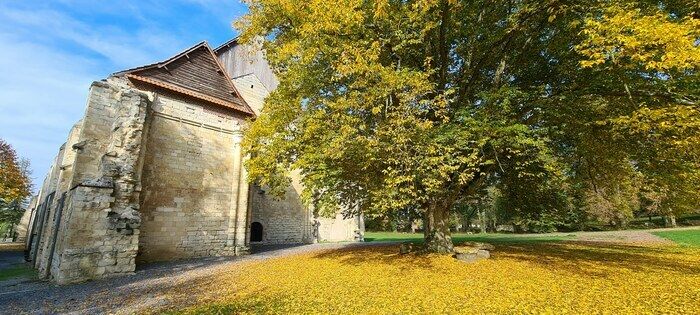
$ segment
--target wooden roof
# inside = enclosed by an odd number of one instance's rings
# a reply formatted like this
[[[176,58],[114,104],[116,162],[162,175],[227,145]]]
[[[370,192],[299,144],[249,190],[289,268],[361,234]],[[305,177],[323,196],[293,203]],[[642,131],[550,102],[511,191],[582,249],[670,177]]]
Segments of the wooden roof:
[[[119,72],[113,75],[118,76],[125,76],[130,80],[151,85],[160,88],[192,97],[221,106],[239,111],[248,115],[255,115],[251,109],[236,89],[228,75],[207,43],[204,41],[164,61]]]
[[[218,55],[221,51],[222,50],[226,48],[229,48],[238,44],[238,37],[235,37],[222,44],[214,49],[212,50]]]

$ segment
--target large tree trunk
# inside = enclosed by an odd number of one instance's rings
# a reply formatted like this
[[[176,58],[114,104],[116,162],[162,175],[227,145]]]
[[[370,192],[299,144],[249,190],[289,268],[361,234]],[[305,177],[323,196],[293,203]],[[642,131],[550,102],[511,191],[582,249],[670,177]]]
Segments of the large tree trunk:
[[[451,206],[441,202],[436,202],[429,205],[425,212],[424,227],[424,233],[425,249],[430,252],[441,253],[452,253],[454,249],[449,228],[450,210]]]
[[[665,226],[668,227],[677,227],[676,216],[672,214],[664,217],[665,221]]]

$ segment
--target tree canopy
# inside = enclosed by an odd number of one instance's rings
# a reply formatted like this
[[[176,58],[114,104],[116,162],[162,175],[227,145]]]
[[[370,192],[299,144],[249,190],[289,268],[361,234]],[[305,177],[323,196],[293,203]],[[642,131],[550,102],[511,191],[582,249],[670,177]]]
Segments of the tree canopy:
[[[0,138],[0,223],[16,224],[22,216],[22,210],[20,206],[31,193],[31,182],[29,176],[29,166],[27,161],[18,159],[16,152],[8,143]]]
[[[700,9],[696,1],[571,1],[345,0],[335,1],[247,0],[251,11],[236,23],[246,41],[263,36],[268,59],[281,80],[278,88],[267,98],[264,109],[245,135],[244,146],[251,156],[247,164],[250,178],[279,192],[288,184],[289,169],[302,170],[305,200],[323,212],[341,208],[348,214],[372,214],[418,209],[423,216],[427,249],[440,252],[452,251],[447,218],[457,203],[485,195],[488,187],[497,187],[511,214],[530,221],[578,209],[610,221],[624,221],[632,211],[643,206],[661,213],[676,213],[698,209],[700,169],[700,76]]]

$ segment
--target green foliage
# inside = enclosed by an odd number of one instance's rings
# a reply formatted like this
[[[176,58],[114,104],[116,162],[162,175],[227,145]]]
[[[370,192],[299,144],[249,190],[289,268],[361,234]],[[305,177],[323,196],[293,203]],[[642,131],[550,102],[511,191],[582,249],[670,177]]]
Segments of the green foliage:
[[[273,193],[283,191],[290,169],[301,169],[305,188],[304,199],[322,212],[333,212],[340,207],[350,214],[362,212],[372,217],[413,209],[424,215],[454,210],[457,203],[479,200],[491,185],[502,193],[497,205],[515,222],[539,232],[583,223],[588,215],[623,227],[637,208],[650,207],[661,213],[684,213],[698,206],[697,182],[700,177],[700,128],[698,64],[698,17],[693,2],[675,1],[460,1],[455,0],[377,1],[340,0],[334,1],[249,0],[250,13],[236,23],[246,41],[263,36],[268,58],[280,77],[280,86],[267,98],[264,110],[245,135],[244,146],[252,157],[247,164],[251,180],[270,186]],[[450,225],[426,220],[428,230]],[[452,217],[438,214],[439,221]]]
[[[22,203],[18,200],[14,200],[10,202],[6,202],[0,198],[0,223],[5,223],[11,226],[19,222],[24,212],[25,208]]]

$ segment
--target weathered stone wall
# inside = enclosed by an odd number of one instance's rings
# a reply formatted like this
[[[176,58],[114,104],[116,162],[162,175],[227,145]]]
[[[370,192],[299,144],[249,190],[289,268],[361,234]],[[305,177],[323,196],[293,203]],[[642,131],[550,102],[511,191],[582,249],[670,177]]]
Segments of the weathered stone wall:
[[[44,186],[52,194],[51,203],[46,205],[45,227],[42,232],[40,242],[37,249],[39,251],[36,258],[35,265],[38,269],[40,278],[46,278],[49,274],[49,270],[56,244],[57,230],[60,224],[62,210],[64,209],[62,197],[70,188],[69,184],[72,177],[72,164],[75,159],[76,150],[71,147],[78,142],[82,125],[82,120],[73,126],[69,134],[67,142],[62,146],[56,159],[48,185]]]
[[[345,219],[341,213],[337,213],[333,218],[318,217],[317,219],[319,223],[318,232],[318,240],[324,242],[356,241],[364,240],[364,225],[361,221],[361,217],[355,216]]]
[[[325,242],[352,241],[363,235],[364,228],[358,217],[344,219],[340,211],[333,218],[327,218],[315,215],[313,209],[304,205],[301,199],[303,188],[301,181],[301,175],[297,170],[291,173],[292,183],[287,189],[284,196],[280,198],[267,194],[265,188],[254,185],[251,195],[251,224],[258,221],[263,227],[262,241],[258,244],[279,244]]]
[[[156,261],[190,257],[214,256],[234,254],[235,249],[228,240],[233,238],[239,190],[240,152],[236,147],[240,141],[240,126],[244,119],[230,111],[217,109],[201,103],[167,94],[160,93],[155,96],[149,120],[149,134],[143,172],[143,193],[141,197],[141,211],[143,219],[139,247],[139,261]]]
[[[37,232],[32,238],[31,258],[34,266],[40,269],[40,277],[44,274],[43,268],[46,261],[45,256],[47,255],[46,250],[48,246],[49,238],[54,228],[53,223],[53,219],[55,215],[55,195],[60,169],[60,164],[66,147],[65,142],[60,148],[58,153],[54,160],[44,181],[39,196],[40,202],[40,210],[38,214],[36,223],[39,228]]]
[[[15,229],[16,237],[16,242],[26,243],[28,239],[28,233],[30,229],[30,224],[33,213],[37,203],[37,197],[33,196],[30,200],[27,208],[23,214],[20,220]]]
[[[74,127],[67,142],[62,148],[38,197],[45,205],[37,208],[35,220],[44,224],[33,225],[37,241],[32,243],[32,250],[35,254],[34,263],[42,277],[50,276],[60,283],[72,282],[134,271],[140,221],[138,210],[142,153],[142,140],[147,108],[150,102],[147,95],[116,82],[93,82],[83,122]]]
[[[245,179],[240,146],[242,117],[195,101],[153,91],[142,87],[134,88],[121,78],[112,78],[92,84],[84,118],[73,130],[58,155],[37,198],[42,203],[36,207],[31,256],[42,277],[51,277],[60,284],[134,272],[138,252],[141,261],[166,260],[177,258],[237,254],[246,251],[248,203],[248,185]]]
[[[260,114],[263,106],[265,98],[270,94],[263,82],[260,81],[256,75],[251,73],[249,74],[234,78],[233,82],[237,90],[256,115]]]
[[[71,190],[64,201],[65,212],[67,219],[63,224],[52,263],[50,274],[57,283],[68,283],[104,277],[110,275],[133,272],[135,267],[133,260],[136,252],[136,238],[132,236],[121,236],[109,223],[108,215],[115,199],[111,196],[115,190],[106,183],[102,186],[86,186],[80,185]]]
[[[262,224],[263,230],[262,237],[262,241],[250,243],[271,244],[282,244],[309,243],[313,242],[312,229],[313,219],[309,210],[303,206],[300,196],[301,190],[297,191],[292,184],[288,187],[283,198],[277,198],[268,194],[265,188],[254,185],[251,194],[251,223],[256,222]]]

